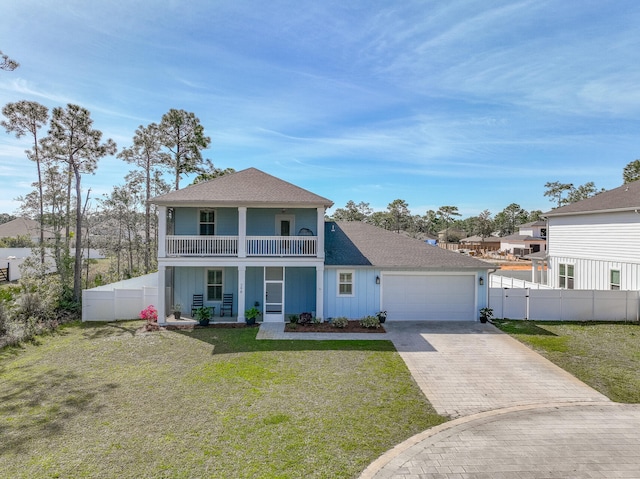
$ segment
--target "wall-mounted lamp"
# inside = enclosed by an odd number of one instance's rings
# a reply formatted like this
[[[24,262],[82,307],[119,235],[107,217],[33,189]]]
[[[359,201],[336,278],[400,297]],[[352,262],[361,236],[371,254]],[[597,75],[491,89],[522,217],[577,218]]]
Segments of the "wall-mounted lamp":
[[[376,276],[376,284],[380,285],[378,284],[380,284],[380,277],[378,276]]]
[[[484,284],[484,280],[483,277],[479,277],[479,285],[483,286],[482,285]]]

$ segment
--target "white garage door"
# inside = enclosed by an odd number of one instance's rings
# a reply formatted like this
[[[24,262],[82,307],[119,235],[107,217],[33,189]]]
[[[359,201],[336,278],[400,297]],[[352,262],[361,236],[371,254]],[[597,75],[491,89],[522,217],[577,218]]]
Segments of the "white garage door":
[[[475,310],[475,275],[434,275],[394,274],[384,273],[382,284],[382,310],[387,310],[388,320],[475,320],[477,316]]]

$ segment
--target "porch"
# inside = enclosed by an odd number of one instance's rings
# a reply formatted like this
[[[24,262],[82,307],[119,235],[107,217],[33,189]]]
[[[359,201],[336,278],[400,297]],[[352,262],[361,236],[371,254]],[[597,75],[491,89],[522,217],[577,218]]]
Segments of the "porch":
[[[246,236],[243,244],[244,248],[239,249],[239,236],[166,235],[166,256],[175,257],[185,256],[208,257],[214,256],[227,257],[263,257],[267,256],[288,257],[315,257],[317,253],[318,239],[314,236]]]

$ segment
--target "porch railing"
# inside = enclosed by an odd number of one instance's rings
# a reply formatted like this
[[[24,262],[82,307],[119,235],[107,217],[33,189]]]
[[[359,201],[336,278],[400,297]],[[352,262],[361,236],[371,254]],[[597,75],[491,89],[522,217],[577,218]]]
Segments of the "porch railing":
[[[166,256],[238,256],[238,236],[167,235],[166,240]],[[246,256],[287,256],[291,257],[308,256],[313,257],[317,255],[317,237],[313,236],[247,236],[246,241]]]
[[[171,235],[166,237],[166,254],[169,256],[237,256],[238,248],[238,236],[209,236],[187,235]]]
[[[317,238],[313,236],[249,236],[246,240],[246,250],[247,256],[316,256],[317,252]]]

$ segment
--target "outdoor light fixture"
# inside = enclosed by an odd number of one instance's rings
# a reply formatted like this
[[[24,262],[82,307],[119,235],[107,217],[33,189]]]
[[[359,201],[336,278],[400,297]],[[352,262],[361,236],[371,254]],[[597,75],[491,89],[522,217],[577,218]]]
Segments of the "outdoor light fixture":
[[[479,277],[479,285],[483,286],[482,285],[484,284],[484,280],[483,277]]]
[[[380,284],[380,277],[378,276],[376,276],[376,284],[380,285],[378,284]]]

